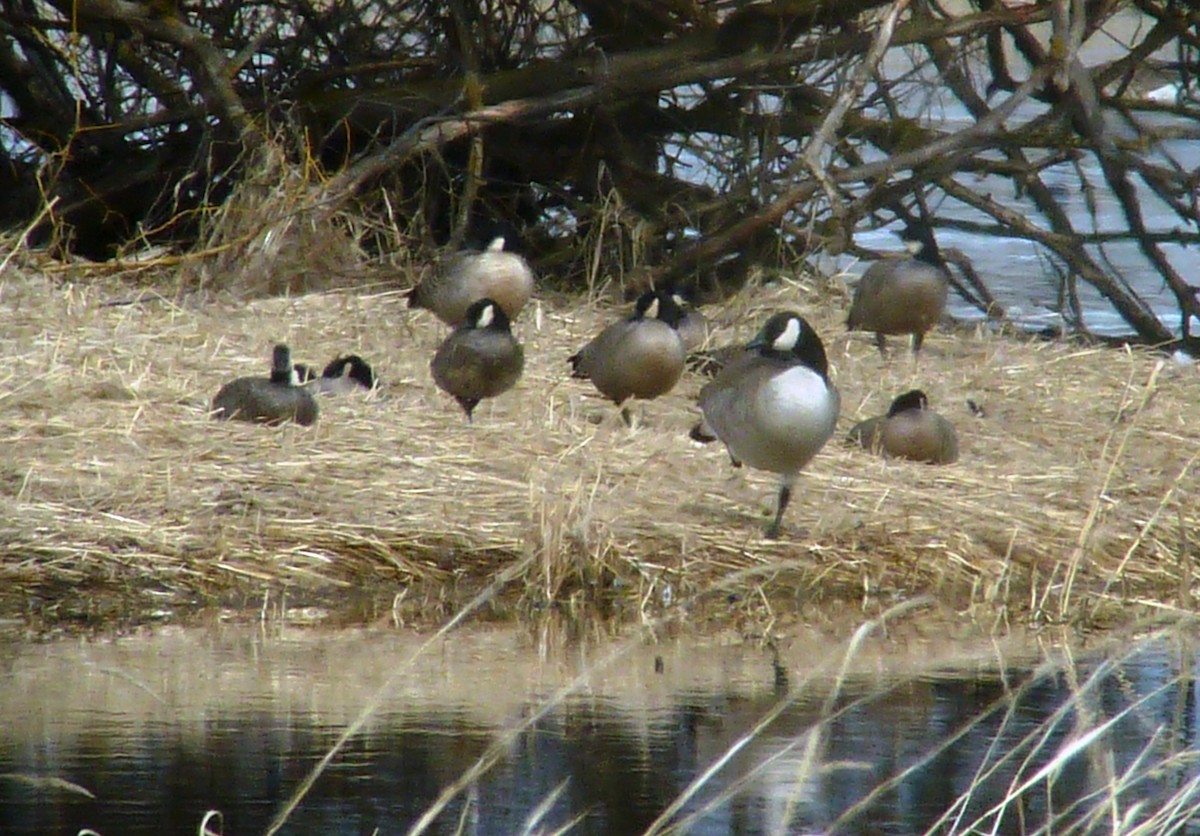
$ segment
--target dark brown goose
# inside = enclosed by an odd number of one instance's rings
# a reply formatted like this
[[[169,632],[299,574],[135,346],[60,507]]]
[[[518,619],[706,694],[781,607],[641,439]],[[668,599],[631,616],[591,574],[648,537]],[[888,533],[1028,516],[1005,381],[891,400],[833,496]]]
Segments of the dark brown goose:
[[[669,392],[679,380],[684,367],[685,351],[676,326],[681,312],[669,294],[649,290],[638,299],[632,315],[608,326],[596,337],[570,358],[573,377],[591,380],[599,392],[622,408],[622,416],[628,425],[631,420],[625,403],[632,398],[653,399]]]
[[[950,464],[958,459],[958,441],[956,432],[951,422],[929,408],[926,394],[920,390],[911,390],[896,397],[885,415],[877,416],[860,422],[851,429],[846,441],[886,457],[901,458],[932,464]]]
[[[337,357],[326,366],[319,377],[309,377],[307,385],[320,393],[328,395],[339,395],[370,392],[379,383],[370,365],[360,355],[352,354]]]
[[[936,325],[946,305],[949,283],[949,274],[930,229],[923,221],[911,221],[900,234],[912,256],[907,258],[880,260],[871,265],[863,275],[855,289],[847,323],[849,330],[874,331],[876,343],[881,353],[886,354],[886,335],[912,334],[912,354],[919,352],[926,332]]]
[[[504,251],[505,239],[497,236],[482,252],[460,252],[451,257],[436,274],[418,284],[408,293],[409,308],[426,308],[448,325],[456,326],[465,321],[470,306],[485,298],[490,298],[504,311],[509,320],[514,320],[530,299],[534,288],[534,276],[525,259],[520,254]]]
[[[693,352],[704,346],[708,339],[709,333],[709,324],[705,315],[694,307],[688,294],[680,291],[673,291],[670,296],[680,310],[680,316],[676,327],[684,346],[686,352]]]
[[[470,422],[475,408],[481,400],[499,395],[514,386],[523,371],[524,359],[523,348],[511,333],[510,322],[502,306],[488,297],[471,305],[462,324],[442,342],[431,363],[432,375],[437,385],[457,400]]]
[[[279,344],[274,347],[272,371],[269,377],[246,377],[236,379],[222,386],[212,401],[211,414],[216,419],[232,419],[276,425],[291,421],[306,426],[316,423],[319,411],[313,395],[307,388],[297,385],[297,377],[291,361],[291,354],[287,345]]]

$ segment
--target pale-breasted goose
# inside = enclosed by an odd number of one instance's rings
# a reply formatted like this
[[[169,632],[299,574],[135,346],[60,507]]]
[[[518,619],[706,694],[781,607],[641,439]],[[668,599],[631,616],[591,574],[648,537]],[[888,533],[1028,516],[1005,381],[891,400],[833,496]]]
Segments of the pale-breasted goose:
[[[699,402],[704,418],[692,431],[692,438],[701,441],[720,440],[725,444],[735,465],[745,464],[782,475],[776,515],[766,532],[768,537],[778,537],[783,514],[789,502],[796,475],[824,445],[834,431],[840,408],[840,396],[828,376],[827,358],[822,341],[804,318],[795,312],[781,312],[770,317],[745,352],[730,363],[700,393]]]

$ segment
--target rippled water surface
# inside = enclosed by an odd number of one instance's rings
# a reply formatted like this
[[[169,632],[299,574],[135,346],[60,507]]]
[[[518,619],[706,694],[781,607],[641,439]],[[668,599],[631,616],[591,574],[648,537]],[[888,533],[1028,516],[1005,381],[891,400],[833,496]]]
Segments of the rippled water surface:
[[[1174,797],[1184,810],[1197,803],[1195,688],[1190,674],[1192,650],[1167,639],[1145,644],[1122,660],[992,644],[971,652],[915,641],[881,640],[855,654],[838,686],[845,645],[797,637],[772,652],[747,643],[649,642],[645,637],[582,645],[515,628],[473,629],[428,644],[426,635],[390,631],[265,631],[226,626],[99,640],[0,644],[0,833],[73,834],[86,827],[103,834],[195,833],[207,810],[221,811],[220,833],[263,834],[346,727],[378,704],[292,812],[280,833],[405,833],[451,784],[492,751],[496,762],[452,797],[427,832],[495,833],[548,832],[578,818],[572,833],[641,833],[666,812],[685,832],[702,834],[971,832],[1021,832],[1060,815],[1050,832],[1068,832],[1128,775],[1115,808],[1100,815],[1094,830],[1108,833],[1108,814],[1147,818]],[[693,795],[684,796],[699,774],[719,765]],[[1025,785],[1018,799],[1005,801],[1006,793]]]

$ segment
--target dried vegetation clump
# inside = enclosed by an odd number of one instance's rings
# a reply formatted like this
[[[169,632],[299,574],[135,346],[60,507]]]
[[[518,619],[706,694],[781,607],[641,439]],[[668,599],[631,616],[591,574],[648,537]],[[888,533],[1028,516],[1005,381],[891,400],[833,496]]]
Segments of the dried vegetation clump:
[[[1186,610],[1192,607],[1194,544],[1200,540],[1197,473],[1200,372],[1150,352],[1031,340],[982,329],[931,333],[917,367],[903,351],[882,361],[867,335],[844,332],[845,288],[792,277],[748,289],[722,307],[710,307],[718,342],[747,339],[768,314],[784,307],[801,310],[824,336],[844,403],[838,435],[802,474],[779,542],[761,536],[775,500],[776,480],[769,474],[733,469],[719,446],[699,447],[687,439],[702,378],[689,373],[671,396],[634,408],[639,427],[631,432],[587,383],[568,378],[566,358],[619,311],[545,294],[513,329],[526,346],[526,372],[514,391],[480,405],[473,425],[431,381],[428,362],[446,330],[431,314],[407,310],[401,292],[412,278],[380,275],[374,288],[245,301],[225,293],[163,295],[78,268],[49,273],[27,257],[11,264],[0,283],[0,341],[7,361],[0,376],[0,494],[0,575],[4,610],[67,617],[175,611],[199,603],[253,603],[267,591],[286,590],[292,601],[381,599],[407,620],[442,616],[504,569],[521,566],[505,602],[526,605],[596,603],[625,616],[750,614],[759,624],[854,605],[871,614],[903,597],[929,592],[947,608],[987,621],[1107,621],[1132,614],[1131,604]],[[275,341],[289,341],[296,360],[322,365],[341,351],[370,359],[384,386],[368,396],[323,400],[316,428],[271,428],[209,420],[207,402],[225,380],[265,372]],[[883,411],[896,393],[917,385],[959,429],[962,458],[946,468],[883,460],[839,443],[854,421]],[[162,271],[156,286],[173,289],[176,278]]]

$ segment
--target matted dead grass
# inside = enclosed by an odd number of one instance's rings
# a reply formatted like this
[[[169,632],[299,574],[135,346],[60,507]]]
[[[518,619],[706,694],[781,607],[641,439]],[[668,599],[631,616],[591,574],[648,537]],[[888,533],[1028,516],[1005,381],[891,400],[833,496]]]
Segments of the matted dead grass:
[[[479,406],[473,426],[432,382],[427,363],[447,330],[427,312],[409,312],[398,290],[408,282],[383,276],[378,288],[244,302],[222,295],[169,300],[109,278],[40,273],[26,264],[0,277],[0,340],[6,360],[0,375],[0,573],[8,612],[88,613],[106,593],[133,612],[169,611],[196,601],[253,600],[284,587],[296,601],[308,595],[395,597],[403,617],[429,616],[523,557],[532,561],[518,588],[524,603],[604,601],[626,615],[724,611],[753,609],[760,623],[829,603],[872,611],[919,592],[978,619],[1043,620],[1124,618],[1136,608],[1192,609],[1194,543],[1200,541],[1197,472],[1200,372],[1150,353],[1019,339],[985,331],[932,333],[916,369],[904,351],[882,361],[867,335],[844,332],[845,291],[799,280],[751,290],[709,315],[718,325],[717,341],[747,339],[768,314],[785,306],[803,311],[825,338],[844,403],[838,442],[855,420],[884,410],[893,395],[916,384],[960,430],[961,462],[948,468],[889,462],[831,442],[802,475],[779,542],[763,539],[778,485],[772,475],[731,468],[719,444],[701,448],[687,439],[702,378],[689,374],[671,396],[636,408],[641,426],[630,432],[587,383],[568,379],[566,358],[618,311],[545,296],[516,323],[528,357],[525,376],[513,392]],[[324,400],[316,428],[270,428],[209,420],[207,401],[231,377],[265,372],[274,341],[288,340],[297,359],[321,365],[339,352],[357,352],[371,360],[385,387],[370,396]],[[681,609],[706,601],[715,609]]]

